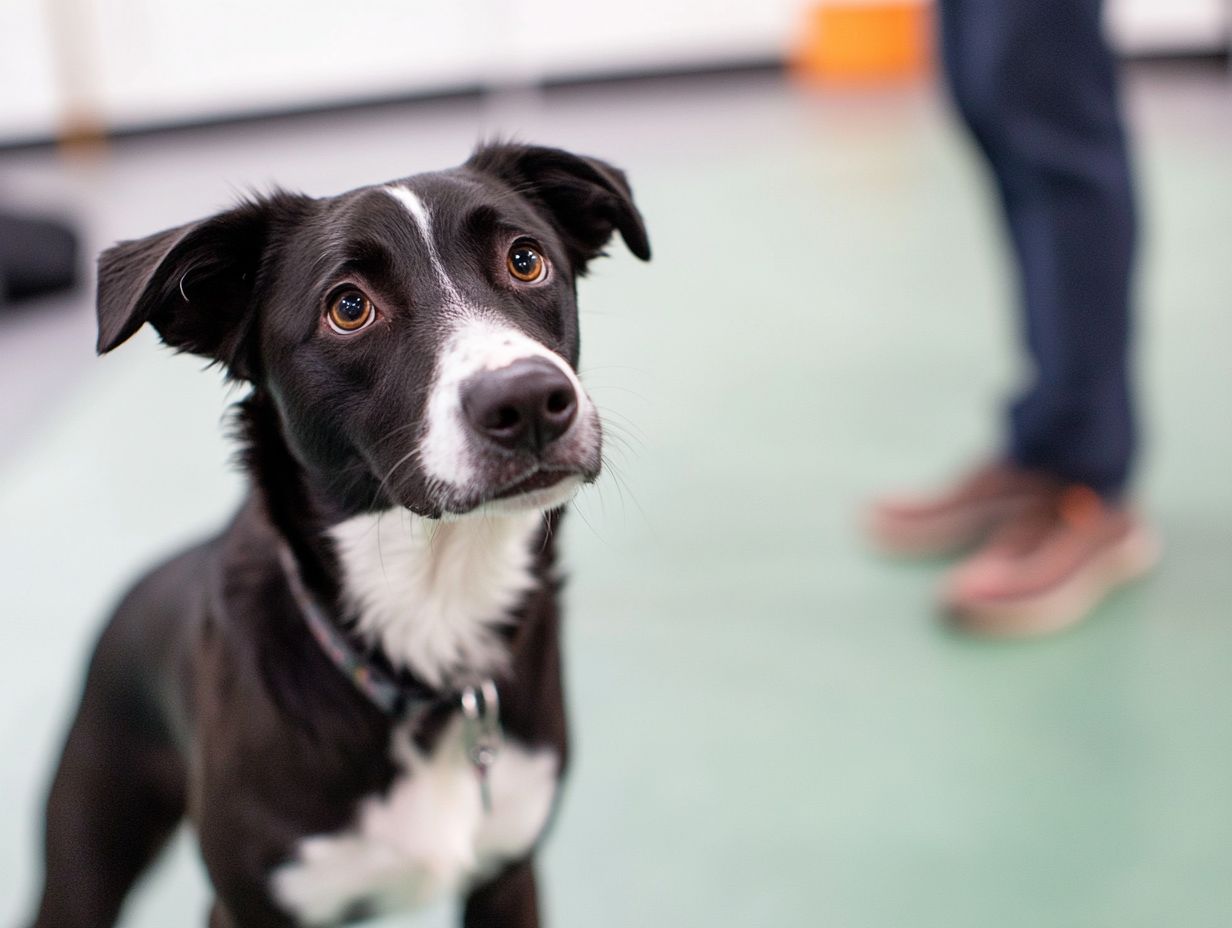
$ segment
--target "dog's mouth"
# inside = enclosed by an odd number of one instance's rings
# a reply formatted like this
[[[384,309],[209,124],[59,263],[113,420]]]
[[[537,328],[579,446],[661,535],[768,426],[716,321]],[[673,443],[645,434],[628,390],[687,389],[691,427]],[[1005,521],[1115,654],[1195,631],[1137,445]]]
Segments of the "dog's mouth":
[[[553,487],[569,477],[578,477],[582,476],[576,469],[553,469],[536,466],[528,473],[503,486],[489,495],[485,501],[512,498]]]
[[[429,504],[406,502],[405,507],[416,514],[434,518],[459,518],[480,510],[494,514],[524,512],[534,510],[546,511],[566,505],[583,485],[595,482],[599,471],[581,467],[546,466],[539,464],[521,471],[512,479],[463,495],[453,495]]]
[[[475,511],[514,513],[534,510],[545,511],[565,505],[583,485],[594,481],[598,475],[576,467],[554,467],[537,465],[510,480],[484,492],[478,493],[463,505],[448,507],[453,515],[461,515]]]

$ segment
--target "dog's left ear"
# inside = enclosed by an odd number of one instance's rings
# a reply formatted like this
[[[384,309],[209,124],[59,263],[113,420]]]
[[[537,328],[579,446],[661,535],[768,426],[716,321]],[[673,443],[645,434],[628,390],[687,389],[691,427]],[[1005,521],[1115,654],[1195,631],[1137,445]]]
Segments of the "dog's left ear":
[[[559,149],[515,144],[490,144],[479,148],[467,162],[466,167],[500,178],[520,193],[543,204],[564,236],[576,273],[584,273],[587,263],[599,254],[617,229],[629,250],[641,260],[649,260],[651,252],[644,222],[633,201],[631,189],[623,172],[602,160],[575,155]]]
[[[99,259],[97,298],[98,330],[97,350],[100,355],[114,349],[149,321],[166,344],[179,351],[201,355],[223,365],[231,377],[252,380],[256,369],[249,337],[254,319],[253,294],[274,227],[302,214],[310,198],[279,192],[267,197],[252,199],[218,215],[136,240],[122,242],[104,251]]]

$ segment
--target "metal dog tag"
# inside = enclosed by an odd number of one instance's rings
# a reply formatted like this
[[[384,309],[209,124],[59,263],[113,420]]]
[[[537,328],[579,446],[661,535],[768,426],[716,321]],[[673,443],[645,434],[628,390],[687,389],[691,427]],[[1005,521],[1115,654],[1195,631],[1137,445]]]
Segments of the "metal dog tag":
[[[499,719],[499,698],[496,685],[490,678],[477,685],[467,686],[461,691],[460,702],[464,718],[464,737],[467,754],[478,778],[482,805],[485,813],[490,813],[492,809],[489,772],[499,753],[502,743],[502,732]]]

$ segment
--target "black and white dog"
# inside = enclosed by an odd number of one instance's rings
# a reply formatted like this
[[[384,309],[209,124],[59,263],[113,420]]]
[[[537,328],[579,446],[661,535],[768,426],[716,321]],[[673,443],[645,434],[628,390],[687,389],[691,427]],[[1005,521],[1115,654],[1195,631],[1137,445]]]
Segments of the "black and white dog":
[[[334,925],[453,892],[464,894],[467,927],[538,925],[533,851],[552,813],[566,756],[553,533],[562,506],[600,471],[601,421],[576,375],[579,342],[574,283],[616,230],[642,260],[650,257],[646,232],[622,173],[603,162],[547,148],[500,144],[482,147],[461,167],[321,199],[283,193],[252,200],[217,216],[111,248],[99,259],[99,352],[111,351],[148,321],[174,349],[207,356],[253,388],[238,410],[251,493],[225,532],[154,569],[129,592],[101,637],[49,799],[40,928],[102,928],[113,924],[131,886],[185,816],[194,824],[215,894],[210,928]]]

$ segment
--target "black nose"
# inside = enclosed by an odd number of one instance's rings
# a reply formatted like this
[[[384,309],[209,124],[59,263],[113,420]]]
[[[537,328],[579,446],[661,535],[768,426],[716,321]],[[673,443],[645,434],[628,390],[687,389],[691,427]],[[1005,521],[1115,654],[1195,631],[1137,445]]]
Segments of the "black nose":
[[[461,403],[467,420],[479,434],[505,448],[539,452],[569,429],[577,414],[577,396],[571,381],[557,365],[544,358],[526,358],[494,371],[481,373],[462,386]]]

